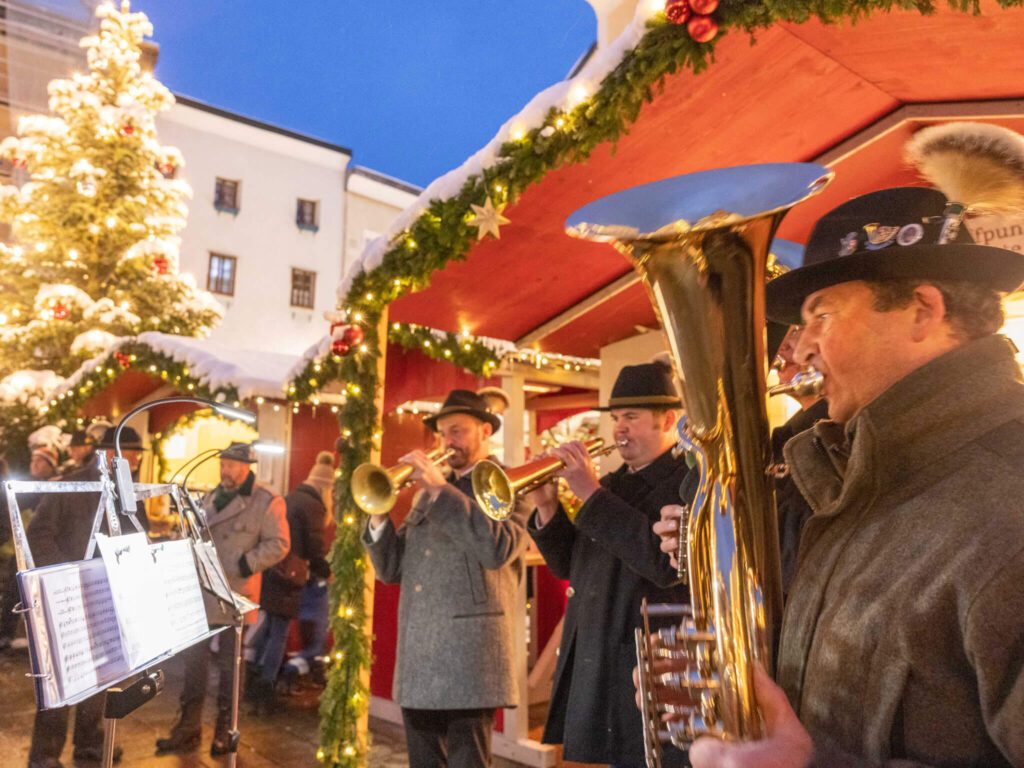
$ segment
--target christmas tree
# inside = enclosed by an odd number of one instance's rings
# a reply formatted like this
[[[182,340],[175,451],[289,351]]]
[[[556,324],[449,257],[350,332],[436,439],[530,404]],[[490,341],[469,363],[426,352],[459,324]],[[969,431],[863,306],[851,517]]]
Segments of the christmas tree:
[[[158,143],[154,119],[173,104],[173,95],[140,65],[142,41],[153,32],[145,14],[131,13],[127,1],[118,9],[106,3],[98,8],[99,34],[80,41],[87,50],[88,72],[49,83],[50,116],[26,116],[19,121],[18,134],[0,142],[0,155],[28,175],[26,184],[0,188],[0,219],[12,223],[13,244],[0,246],[0,378],[11,388],[18,382],[40,381],[26,373],[48,371],[64,377],[119,337],[150,331],[202,336],[221,317],[222,309],[210,293],[197,289],[193,276],[178,273],[179,232],[185,227],[190,187],[174,175],[183,165],[179,151]]]

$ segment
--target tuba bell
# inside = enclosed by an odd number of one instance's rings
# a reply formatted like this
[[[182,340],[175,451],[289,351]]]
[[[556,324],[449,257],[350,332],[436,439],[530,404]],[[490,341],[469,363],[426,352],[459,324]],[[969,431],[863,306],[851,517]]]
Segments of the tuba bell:
[[[700,476],[699,488],[681,528],[681,571],[691,590],[691,606],[645,606],[643,627],[636,630],[646,761],[651,768],[660,764],[663,741],[683,747],[702,735],[741,740],[758,739],[764,731],[753,693],[753,662],[772,668],[771,632],[781,612],[781,588],[776,511],[770,479],[765,474],[771,457],[766,409],[766,371],[764,297],[770,246],[781,219],[792,206],[818,192],[831,180],[831,173],[819,165],[794,163],[736,167],[687,175],[637,187],[596,201],[575,212],[566,223],[569,235],[610,243],[627,256],[644,283],[664,331],[686,407],[686,424],[679,429],[682,442],[693,453]],[[652,633],[646,622],[652,616],[679,616],[678,625]],[[688,694],[689,705],[678,704],[679,694]]]
[[[354,501],[358,507],[368,514],[385,514],[390,511],[396,502],[400,490],[409,483],[414,468],[410,464],[399,463],[389,469],[373,463],[365,463],[358,466],[352,473],[351,486]],[[427,453],[428,459],[435,464],[441,464],[453,455],[454,451],[437,448]]]

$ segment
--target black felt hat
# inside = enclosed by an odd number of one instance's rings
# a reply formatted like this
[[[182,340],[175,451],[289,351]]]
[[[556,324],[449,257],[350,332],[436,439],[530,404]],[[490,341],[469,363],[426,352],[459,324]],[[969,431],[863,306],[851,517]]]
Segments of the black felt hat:
[[[497,415],[492,412],[490,404],[484,396],[470,390],[456,389],[449,393],[438,413],[425,417],[423,422],[433,431],[437,432],[437,422],[439,418],[451,414],[464,413],[491,425],[495,434],[501,426],[501,421]]]
[[[855,280],[925,279],[964,281],[982,284],[1000,292],[1013,292],[1024,280],[1024,254],[997,247],[976,244],[962,224],[948,243],[938,243],[946,221],[947,199],[939,190],[907,187],[881,190],[854,198],[832,210],[818,221],[807,244],[802,266],[770,281],[766,287],[767,313],[770,319],[785,324],[799,324],[801,305],[807,296],[826,287]]]
[[[682,402],[673,384],[670,367],[660,362],[648,363],[623,367],[618,376],[614,385],[607,405],[596,409],[602,411],[632,407],[647,408],[681,408]]]
[[[136,430],[127,426],[121,429],[120,438],[120,448],[123,450],[145,450],[142,438]],[[102,438],[96,446],[101,449],[115,449],[115,441],[116,427],[110,427],[106,429]]]
[[[233,442],[226,448],[222,450],[219,455],[221,459],[226,459],[251,464],[257,462],[254,449],[252,445],[248,443],[238,442]]]
[[[70,440],[69,447],[82,447],[95,445],[95,439],[83,429],[78,429],[73,432]]]

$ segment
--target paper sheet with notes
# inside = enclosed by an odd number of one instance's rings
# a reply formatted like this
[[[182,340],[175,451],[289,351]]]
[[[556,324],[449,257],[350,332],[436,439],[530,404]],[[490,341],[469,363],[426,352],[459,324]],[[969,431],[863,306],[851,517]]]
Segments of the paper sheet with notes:
[[[96,535],[101,558],[40,568],[19,573],[19,582],[31,608],[27,615],[40,702],[45,708],[57,706],[109,685],[206,635],[209,630],[191,542],[187,540],[150,544],[143,533],[112,537]]]
[[[82,692],[116,679],[130,669],[123,651],[117,618],[104,564],[99,559],[50,568],[39,576],[44,601],[46,621],[49,628],[55,668],[52,670],[63,699],[69,699]]]

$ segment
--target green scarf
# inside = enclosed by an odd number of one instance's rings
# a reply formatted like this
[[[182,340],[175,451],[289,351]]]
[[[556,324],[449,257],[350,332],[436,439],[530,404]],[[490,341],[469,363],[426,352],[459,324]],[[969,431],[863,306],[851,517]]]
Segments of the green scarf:
[[[237,495],[247,496],[251,495],[255,480],[254,472],[250,471],[246,479],[240,487],[233,491],[229,491],[222,486],[224,485],[218,485],[214,494],[213,503],[217,512],[222,511]]]

